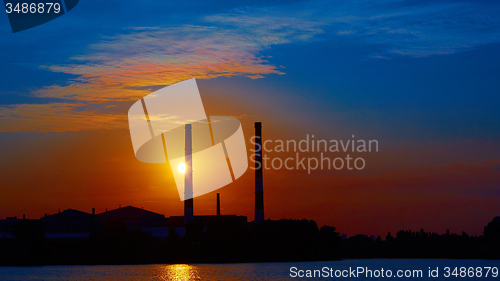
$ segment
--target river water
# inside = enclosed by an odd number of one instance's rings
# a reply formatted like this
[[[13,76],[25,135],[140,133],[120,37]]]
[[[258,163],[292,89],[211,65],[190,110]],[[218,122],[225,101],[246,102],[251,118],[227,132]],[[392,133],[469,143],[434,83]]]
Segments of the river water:
[[[104,266],[53,266],[31,267],[0,267],[0,280],[288,280],[295,279],[318,280],[373,280],[387,279],[416,280],[500,280],[500,275],[498,271],[500,260],[408,260],[374,259],[372,260],[349,260],[322,262],[259,263],[245,264],[178,264],[168,265],[164,264],[142,265]],[[434,270],[433,274],[438,274],[436,278],[429,278],[429,270]],[[314,277],[306,277],[309,272]],[[391,278],[387,277],[390,270]],[[396,277],[399,275],[407,277]]]

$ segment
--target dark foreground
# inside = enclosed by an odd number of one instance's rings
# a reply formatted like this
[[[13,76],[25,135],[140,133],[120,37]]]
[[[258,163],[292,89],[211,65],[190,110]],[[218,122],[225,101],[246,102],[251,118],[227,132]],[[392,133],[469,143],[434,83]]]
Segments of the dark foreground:
[[[484,235],[479,237],[470,237],[466,233],[437,235],[423,231],[401,231],[394,235],[388,234],[384,242],[379,236],[375,239],[359,235],[342,240],[334,227],[326,226],[319,228],[313,220],[291,220],[265,221],[257,225],[245,225],[234,223],[213,223],[207,226],[194,224],[188,225],[185,237],[180,237],[173,231],[165,238],[153,238],[150,233],[135,229],[127,229],[126,225],[119,221],[112,221],[103,226],[101,230],[91,233],[90,238],[76,239],[46,239],[39,221],[27,220],[20,224],[14,233],[15,239],[0,238],[0,265],[7,266],[30,265],[97,265],[101,264],[208,263],[289,262],[331,260],[342,258],[362,259],[367,258],[404,258],[427,259],[439,258],[458,259],[492,259],[500,257],[500,223],[492,222],[486,227]]]

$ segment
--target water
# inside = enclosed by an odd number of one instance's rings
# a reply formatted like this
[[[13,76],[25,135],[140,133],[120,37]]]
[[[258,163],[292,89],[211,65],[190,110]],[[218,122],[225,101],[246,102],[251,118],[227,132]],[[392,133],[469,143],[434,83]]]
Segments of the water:
[[[319,280],[329,279],[342,280],[373,280],[382,278],[366,277],[365,273],[359,274],[357,278],[352,276],[343,278],[316,277],[308,278],[292,278],[290,268],[295,267],[294,271],[303,270],[305,275],[307,270],[321,270],[325,267],[335,270],[347,270],[362,267],[372,270],[372,274],[381,273],[381,268],[387,275],[387,270],[391,270],[393,275],[397,275],[397,270],[403,270],[402,273],[413,274],[414,270],[421,270],[423,277],[398,278],[393,276],[392,279],[447,280],[459,279],[466,280],[500,280],[500,275],[497,270],[491,270],[486,278],[487,267],[493,267],[500,268],[500,261],[496,260],[380,260],[351,260],[320,262],[263,263],[245,264],[212,264],[140,265],[110,266],[54,266],[32,267],[0,267],[0,280],[82,280],[86,281],[95,280],[285,280],[296,279]],[[460,277],[460,267],[473,267],[473,277]],[[430,266],[432,270],[438,268],[439,278],[428,278],[428,271]],[[450,277],[445,278],[445,267],[450,267]],[[457,267],[458,278],[452,274],[455,267]],[[478,267],[481,267],[481,277],[477,277]]]

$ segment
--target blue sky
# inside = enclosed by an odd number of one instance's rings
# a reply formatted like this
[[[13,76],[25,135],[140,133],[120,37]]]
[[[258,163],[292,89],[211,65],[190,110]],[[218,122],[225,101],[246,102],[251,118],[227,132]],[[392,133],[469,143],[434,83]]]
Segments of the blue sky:
[[[498,87],[498,44],[500,37],[499,3],[492,1],[348,1],[242,2],[226,1],[210,3],[197,2],[117,1],[82,1],[77,8],[63,17],[38,27],[15,34],[11,34],[6,14],[0,21],[1,94],[0,103],[4,105],[23,104],[80,103],[129,100],[146,94],[140,91],[125,93],[99,93],[88,97],[84,92],[89,90],[89,84],[100,84],[98,91],[109,82],[115,85],[139,73],[119,73],[118,69],[136,68],[145,61],[156,60],[155,67],[164,73],[159,78],[144,82],[142,86],[167,85],[187,77],[211,78],[231,76],[241,83],[258,83],[284,86],[274,95],[308,95],[309,99],[321,101],[312,112],[346,112],[361,116],[373,112],[384,122],[394,122],[395,114],[417,126],[427,126],[431,133],[463,137],[480,134],[486,137],[498,136]],[[202,72],[192,69],[176,78],[178,69],[168,70],[172,63],[177,65],[210,63],[215,68]],[[105,80],[103,71],[117,72],[114,81]],[[219,66],[226,61],[236,61],[244,67]],[[255,80],[237,80],[238,76],[263,77]],[[123,88],[138,87],[135,81]],[[6,115],[2,123],[10,122]]]

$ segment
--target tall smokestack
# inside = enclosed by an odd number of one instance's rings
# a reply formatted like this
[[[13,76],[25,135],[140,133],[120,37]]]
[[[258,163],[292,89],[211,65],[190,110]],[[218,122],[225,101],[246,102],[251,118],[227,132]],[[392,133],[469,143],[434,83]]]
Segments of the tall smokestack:
[[[184,224],[194,220],[193,205],[193,191],[192,168],[192,128],[191,124],[185,124],[185,164],[186,168],[185,170],[184,199],[185,197],[184,204]]]
[[[256,146],[255,151],[256,149],[255,156],[255,220],[254,220],[257,224],[264,220],[264,215],[263,180],[262,154],[262,127],[261,122],[255,122],[255,142]]]
[[[217,217],[220,217],[220,195],[221,194],[217,193]]]

